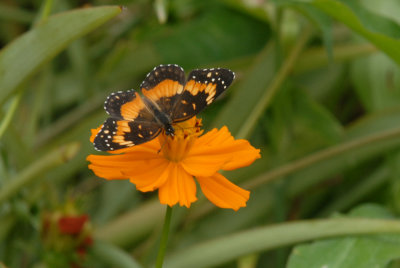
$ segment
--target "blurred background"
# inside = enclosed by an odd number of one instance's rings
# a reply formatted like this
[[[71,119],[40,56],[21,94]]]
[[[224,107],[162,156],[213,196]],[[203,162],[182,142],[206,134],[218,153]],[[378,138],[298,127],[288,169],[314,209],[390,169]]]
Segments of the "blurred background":
[[[261,149],[262,158],[249,167],[223,174],[232,181],[252,192],[247,207],[235,212],[214,207],[198,193],[200,200],[189,209],[175,208],[167,255],[177,259],[181,250],[212,239],[227,237],[233,233],[271,224],[310,219],[327,218],[334,213],[345,214],[368,202],[367,211],[380,211],[381,217],[396,217],[400,211],[400,48],[400,3],[396,0],[377,1],[367,0],[354,1],[322,0],[300,1],[235,0],[75,1],[71,0],[51,1],[6,0],[0,4],[0,261],[7,267],[143,267],[154,264],[165,208],[158,203],[157,193],[140,193],[127,181],[109,181],[96,177],[87,167],[86,156],[97,153],[89,141],[90,129],[98,127],[107,117],[102,105],[109,94],[119,90],[137,89],[148,72],[157,65],[172,63],[182,66],[188,74],[193,68],[224,67],[236,71],[237,79],[221,98],[200,114],[206,130],[226,125],[235,137],[248,139],[254,147]],[[282,248],[278,243],[268,249],[242,253],[208,264],[195,263],[189,267],[314,267],[309,264],[302,266],[293,259],[294,242]],[[400,257],[400,238],[393,246],[397,253],[384,260],[386,264]],[[167,267],[186,267],[175,263]]]

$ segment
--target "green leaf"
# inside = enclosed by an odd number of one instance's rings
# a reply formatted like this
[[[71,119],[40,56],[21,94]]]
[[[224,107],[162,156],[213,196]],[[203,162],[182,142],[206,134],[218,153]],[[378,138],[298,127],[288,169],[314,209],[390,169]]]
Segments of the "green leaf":
[[[259,119],[265,110],[271,103],[276,94],[282,87],[282,85],[292,69],[300,53],[306,44],[311,34],[310,28],[307,28],[293,47],[282,65],[275,75],[275,71],[277,68],[274,55],[275,51],[273,46],[269,45],[259,54],[246,79],[240,85],[238,90],[220,113],[215,121],[215,125],[219,126],[227,124],[234,135],[240,138],[244,138],[248,137],[255,127]]]
[[[313,20],[315,21],[317,25],[320,29],[322,33],[322,37],[326,48],[329,59],[332,59],[333,55],[333,51],[332,30],[332,21],[330,17],[328,17],[324,14],[314,7],[305,5],[299,5],[299,9],[301,10]]]
[[[254,108],[256,103],[258,103],[266,88],[273,78],[275,69],[277,68],[275,63],[274,56],[275,51],[274,46],[268,45],[257,57],[253,67],[249,70],[245,80],[239,85],[239,88],[229,100],[217,118],[214,123],[217,126],[227,125],[232,133],[237,133],[251,114]]]
[[[351,210],[348,216],[350,217],[357,218],[361,217],[366,218],[387,219],[395,219],[395,216],[389,211],[385,208],[376,204],[363,204]]]
[[[223,9],[215,8],[197,16],[193,19],[181,24],[174,24],[158,25],[141,29],[144,41],[138,42],[135,38],[119,42],[114,50],[110,53],[100,71],[100,75],[115,86],[115,81],[128,81],[128,85],[121,85],[131,87],[133,74],[140,74],[140,78],[136,83],[140,83],[146,73],[156,65],[162,63],[177,63],[189,71],[189,69],[207,65],[211,66],[215,63],[221,64],[221,62],[255,54],[261,50],[271,35],[267,24],[258,20],[247,17],[237,12]]]
[[[305,152],[309,152],[316,148],[320,148],[327,145],[332,145],[340,141],[342,134],[342,127],[335,117],[324,107],[310,97],[303,91],[296,87],[294,88],[284,87],[276,96],[267,114],[260,122],[268,136],[274,155],[274,159],[279,161],[291,159],[304,155]]]
[[[397,0],[388,0],[382,1],[368,0],[364,0],[359,3],[363,5],[364,5],[366,9],[373,11],[373,12],[382,16],[390,19],[399,24],[400,22],[400,17],[398,16],[398,12],[400,9],[400,2]]]
[[[349,7],[356,15],[365,27],[371,31],[384,34],[397,39],[400,38],[400,26],[395,22],[383,16],[379,15],[375,9],[378,8],[377,2],[372,6],[373,8],[369,10],[364,7],[363,1],[354,1],[338,0]]]
[[[6,47],[0,53],[0,103],[4,102],[6,98],[16,91],[18,87],[37,71],[42,65],[49,61],[73,41],[93,30],[121,12],[121,8],[117,6],[106,6],[104,7],[86,8],[58,14],[51,17],[43,23],[24,34]]]
[[[400,119],[400,106],[393,108],[391,108],[373,113],[368,114],[352,124],[346,131],[346,140],[351,140],[359,138],[363,136],[371,134],[375,134],[383,131],[395,129],[398,127],[398,123]]]
[[[163,267],[167,268],[171,267],[175,268],[186,267],[212,267],[251,253],[263,251],[314,239],[343,235],[356,234],[398,233],[400,233],[400,222],[396,220],[359,219],[351,219],[342,218],[338,219],[302,221],[280,224],[258,228],[242,232],[205,242],[181,249],[173,255],[168,256]],[[355,267],[363,267],[361,266],[352,266]]]
[[[224,60],[247,55],[250,55],[263,48],[269,36],[269,32],[268,25],[257,20],[244,16],[239,13],[217,8],[207,13],[190,23],[181,25],[174,28],[172,32],[163,32],[161,35],[157,36],[154,44],[161,57],[164,62],[174,62],[182,65],[186,67],[195,68],[202,64],[208,64],[211,62],[219,62]]]
[[[94,235],[95,238],[109,242],[118,245],[128,245],[137,239],[143,237],[143,235],[153,230],[160,221],[165,213],[165,207],[160,204],[158,200],[151,200],[142,205],[138,208],[130,211],[103,226],[96,228]],[[134,224],[135,228],[131,228]]]
[[[340,198],[333,199],[332,202],[324,206],[324,209],[318,214],[323,215],[329,215],[334,212],[346,210],[350,208],[354,205],[363,200],[369,195],[373,192],[380,188],[387,183],[390,177],[390,170],[387,165],[381,165],[374,170],[369,172],[369,174],[361,179],[358,183],[340,192]]]
[[[313,139],[319,139],[323,138],[324,141],[332,144],[339,141],[342,136],[342,127],[337,119],[323,106],[309,97],[309,96],[297,88],[292,91],[293,95],[293,100],[295,104],[294,116],[294,120],[297,126],[302,129],[298,132],[310,136],[311,139],[308,145],[313,143]]]
[[[114,217],[122,210],[128,206],[131,207],[138,201],[138,191],[135,190],[131,183],[127,180],[120,180],[107,183],[102,189],[102,197],[98,205],[101,209],[100,208],[95,216],[96,223],[102,223],[106,222]]]
[[[312,6],[307,3],[302,3],[297,1],[289,0],[281,1],[283,0],[274,0],[273,2],[277,5],[288,6],[293,8],[299,11],[312,20],[318,27],[321,31],[323,40],[325,45],[327,54],[330,60],[332,59],[333,55],[333,51],[332,28],[332,19],[327,15],[318,9]]]
[[[372,116],[364,120],[349,130],[344,136],[344,141],[338,144],[316,152],[280,166],[265,173],[249,181],[246,186],[252,188],[272,181],[284,176],[291,175],[291,182],[288,187],[288,191],[289,195],[293,196],[313,185],[331,176],[336,175],[355,166],[369,159],[386,154],[389,150],[399,148],[400,144],[400,129],[396,123],[399,119],[399,111],[395,114],[393,112]]]
[[[131,255],[119,248],[111,244],[104,242],[98,241],[96,240],[94,244],[90,248],[90,254],[98,261],[102,264],[106,264],[110,267],[131,268],[143,268]]]
[[[355,32],[362,36],[378,47],[380,49],[399,64],[400,64],[400,50],[398,49],[400,46],[400,40],[396,38],[398,37],[400,32],[398,27],[393,30],[393,24],[382,18],[378,18],[378,15],[373,16],[374,21],[379,20],[379,22],[385,21],[386,26],[389,22],[392,28],[389,32],[385,31],[385,33],[391,35],[386,35],[377,30],[378,25],[371,23],[367,23],[371,17],[371,14],[367,12],[357,14],[349,7],[339,1],[331,0],[311,0],[309,3],[346,25]],[[380,25],[379,29],[385,28]],[[359,19],[361,18],[356,16],[362,16],[363,19]]]
[[[288,268],[314,268],[327,267],[331,268],[370,267],[386,267],[389,262],[400,257],[400,235],[395,234],[389,235],[375,235],[351,237],[318,241],[311,244],[297,246],[293,250],[289,259]],[[380,207],[373,205],[368,205],[358,208],[350,214],[351,217],[384,218],[394,218],[388,211]]]
[[[287,267],[290,268],[294,267],[299,268],[305,267],[309,268],[326,267],[334,268],[367,267],[386,267],[388,263],[392,260],[400,257],[400,246],[398,243],[394,243],[387,239],[378,237],[372,238],[362,237],[364,238],[351,238],[335,239],[317,242],[311,245],[298,246],[294,250],[290,259]]]
[[[38,175],[42,174],[55,166],[63,164],[73,158],[77,153],[80,147],[78,143],[74,142],[75,143],[70,143],[60,147],[56,148],[40,158],[22,171],[18,174],[13,177],[3,185],[0,191],[0,205],[10,198],[18,192],[24,187],[36,181],[43,179],[43,176]]]
[[[351,77],[354,83],[358,95],[366,110],[373,111],[381,110],[396,106],[398,105],[400,98],[400,72],[397,64],[384,54],[380,53],[364,58],[358,59],[353,62],[351,66]]]

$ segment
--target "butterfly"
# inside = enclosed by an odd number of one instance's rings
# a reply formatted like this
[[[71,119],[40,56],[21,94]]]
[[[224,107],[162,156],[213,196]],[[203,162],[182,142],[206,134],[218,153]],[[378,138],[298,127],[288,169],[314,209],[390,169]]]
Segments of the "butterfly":
[[[163,131],[168,135],[173,136],[175,132],[174,124],[187,120],[196,115],[209,105],[223,92],[228,88],[235,78],[235,74],[230,70],[222,68],[198,69],[192,70],[186,80],[183,68],[175,64],[156,66],[146,77],[140,86],[143,97],[134,90],[116,92],[109,95],[103,107],[110,117],[105,120],[93,143],[96,150],[103,151],[113,151],[144,143],[155,138]]]

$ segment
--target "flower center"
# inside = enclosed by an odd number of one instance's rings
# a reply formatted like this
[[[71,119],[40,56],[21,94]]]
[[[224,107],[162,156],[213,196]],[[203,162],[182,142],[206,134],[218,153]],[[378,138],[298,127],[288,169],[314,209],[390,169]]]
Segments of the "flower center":
[[[161,152],[166,159],[173,162],[179,162],[185,158],[197,137],[201,135],[203,131],[200,129],[201,125],[201,119],[196,119],[198,118],[194,117],[188,120],[174,125],[175,132],[174,136],[168,135],[164,132],[159,135],[159,140],[161,147]]]

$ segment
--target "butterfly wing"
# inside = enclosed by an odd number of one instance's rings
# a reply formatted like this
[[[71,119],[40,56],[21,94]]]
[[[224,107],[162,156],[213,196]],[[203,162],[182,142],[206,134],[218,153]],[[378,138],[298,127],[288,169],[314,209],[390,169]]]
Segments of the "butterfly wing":
[[[137,112],[144,108],[144,105],[138,94],[135,90],[130,90],[128,91],[120,91],[112,93],[108,96],[104,104],[104,108],[109,115],[114,118],[119,119],[123,119],[124,117],[121,113],[121,106],[126,104],[127,103],[131,102],[130,107],[136,107],[134,108]]]
[[[167,65],[160,65],[154,68],[147,76],[140,86],[142,90],[143,95],[154,103],[159,110],[171,117],[173,108],[176,101],[179,97],[183,90],[185,82],[185,77],[184,70],[180,66],[173,64],[169,64]]]
[[[155,138],[161,132],[161,127],[152,114],[145,105],[137,92],[133,90],[124,92],[120,91],[112,94],[106,100],[104,107],[106,111],[110,116],[103,124],[103,126],[94,139],[94,148],[100,151],[111,151],[129,147],[146,142]]]
[[[121,120],[117,120],[113,118],[108,118],[103,124],[102,129],[99,131],[94,140],[94,146],[96,150],[103,151],[112,151],[122,149],[143,143],[151,140],[158,136],[161,130],[161,128],[157,125],[147,121],[140,122],[134,121]]]
[[[142,92],[146,99],[154,103],[156,108],[171,118],[174,123],[184,121],[192,117],[197,114],[210,104],[223,92],[227,89],[234,79],[235,76],[233,72],[227,69],[219,68],[193,70],[189,75],[188,80],[185,85],[185,79],[184,70],[177,65],[168,64],[170,65],[161,65],[153,69],[147,76],[141,85]],[[112,93],[107,99],[104,106],[105,109],[110,116],[104,123],[102,128],[95,138],[94,145],[97,150],[104,151],[117,150],[143,143],[155,138],[161,131],[163,126],[155,117],[153,107],[149,108],[140,97],[138,93],[133,90],[132,91]]]
[[[222,68],[214,68],[210,69],[198,69],[194,70],[189,74],[188,79],[182,92],[177,99],[174,104],[171,117],[174,123],[184,121],[192,117],[200,112],[209,105],[223,92],[228,88],[235,78],[235,74],[230,70]]]

